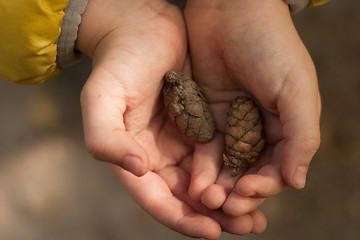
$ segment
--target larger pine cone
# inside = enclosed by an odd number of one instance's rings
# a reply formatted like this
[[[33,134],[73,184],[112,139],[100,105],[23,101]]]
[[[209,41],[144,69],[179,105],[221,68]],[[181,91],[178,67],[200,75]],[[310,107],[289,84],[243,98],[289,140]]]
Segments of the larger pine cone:
[[[194,80],[184,74],[179,72],[169,71],[166,75],[163,90],[165,107],[167,108],[170,119],[180,130],[183,133],[191,139],[199,143],[205,143],[211,141],[214,137],[216,131],[215,124],[208,103],[199,87]]]

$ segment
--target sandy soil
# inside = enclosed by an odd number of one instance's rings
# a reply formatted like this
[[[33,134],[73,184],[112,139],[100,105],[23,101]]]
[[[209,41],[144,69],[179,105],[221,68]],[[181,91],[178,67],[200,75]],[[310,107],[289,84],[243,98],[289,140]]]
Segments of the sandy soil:
[[[92,62],[85,57],[79,64],[64,71],[60,78],[41,85],[31,86],[20,86],[4,81],[0,81],[0,240],[48,240],[66,239],[73,240],[158,239],[189,239],[162,226],[145,213],[128,195],[106,165],[93,160],[84,148],[79,99],[81,88],[90,72]],[[221,239],[240,239],[295,240],[312,239],[316,240],[359,239],[360,235],[360,79],[360,16],[358,12],[360,8],[360,2],[356,0],[339,1],[333,0],[328,4],[319,8],[307,10],[293,16],[295,24],[317,67],[320,88],[323,104],[322,125],[322,144],[311,165],[307,187],[300,191],[288,190],[266,201],[261,208],[267,214],[269,222],[268,229],[261,235],[250,235],[242,237],[223,234]]]

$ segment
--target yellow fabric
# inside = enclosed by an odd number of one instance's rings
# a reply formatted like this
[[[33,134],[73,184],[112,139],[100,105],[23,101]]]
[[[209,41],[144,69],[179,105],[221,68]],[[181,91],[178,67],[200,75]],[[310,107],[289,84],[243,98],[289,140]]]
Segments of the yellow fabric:
[[[311,0],[308,6],[310,7],[314,7],[319,6],[323,4],[324,4],[330,0]]]
[[[60,34],[62,21],[64,14],[64,10],[67,6],[70,0],[0,0],[0,78],[6,79],[18,83],[40,83],[56,76],[61,71],[56,65],[57,46],[56,42]]]

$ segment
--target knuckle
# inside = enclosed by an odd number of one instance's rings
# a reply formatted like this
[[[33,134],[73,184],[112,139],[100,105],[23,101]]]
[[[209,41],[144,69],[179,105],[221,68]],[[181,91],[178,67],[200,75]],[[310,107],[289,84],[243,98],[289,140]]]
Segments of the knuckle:
[[[106,161],[106,144],[97,142],[98,141],[87,141],[86,143],[86,147],[88,151],[94,159],[101,161]]]
[[[309,140],[309,148],[312,153],[313,151],[313,154],[315,154],[319,148],[321,143],[321,140],[320,133],[318,134],[313,138]]]
[[[310,138],[312,139],[307,139],[307,140],[303,142],[303,149],[304,155],[309,162],[311,161],[311,160],[318,150],[320,146],[320,142],[321,142],[320,138]]]

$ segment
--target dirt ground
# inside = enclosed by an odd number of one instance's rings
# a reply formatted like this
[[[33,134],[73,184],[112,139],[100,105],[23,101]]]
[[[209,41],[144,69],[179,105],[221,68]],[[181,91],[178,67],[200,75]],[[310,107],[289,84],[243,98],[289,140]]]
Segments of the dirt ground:
[[[64,71],[60,78],[40,85],[30,86],[21,86],[0,80],[0,240],[64,240],[172,239],[177,240],[188,238],[168,229],[155,221],[132,200],[119,183],[107,165],[93,160],[84,147],[79,98],[80,91],[91,70],[91,61],[85,57],[80,63]],[[288,190],[266,201],[261,208],[268,217],[269,223],[266,232],[260,235],[236,236],[223,233],[221,239],[227,240],[235,239],[300,240],[306,239],[315,240],[360,239],[360,56],[360,14],[360,2],[356,0],[333,0],[328,4],[318,8],[306,10],[293,16],[295,24],[317,67],[323,106],[321,123],[322,133],[322,144],[310,167],[307,187],[300,191]]]

